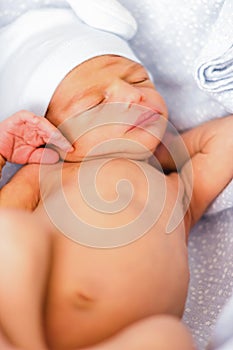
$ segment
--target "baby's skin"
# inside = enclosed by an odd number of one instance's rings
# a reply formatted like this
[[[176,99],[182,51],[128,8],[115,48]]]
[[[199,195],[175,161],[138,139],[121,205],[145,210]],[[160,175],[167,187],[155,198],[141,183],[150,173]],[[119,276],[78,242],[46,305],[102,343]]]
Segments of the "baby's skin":
[[[191,156],[190,161],[193,167],[193,194],[188,210],[180,224],[170,234],[166,234],[168,220],[175,205],[178,211],[183,208],[182,195],[177,204],[178,188],[178,174],[173,172],[165,176],[145,162],[131,162],[126,159],[115,159],[106,164],[101,170],[96,182],[97,191],[106,200],[110,201],[116,198],[116,182],[123,178],[129,180],[135,190],[133,200],[127,208],[115,215],[102,213],[89,207],[83,200],[77,182],[77,176],[81,165],[76,163],[64,163],[62,170],[62,187],[60,181],[61,170],[60,165],[44,166],[41,172],[43,178],[38,182],[38,165],[30,165],[23,168],[12,180],[12,188],[18,189],[26,209],[32,209],[36,218],[50,234],[53,258],[50,262],[50,273],[47,291],[45,317],[46,331],[48,342],[52,349],[74,349],[95,344],[113,335],[134,322],[155,315],[167,315],[182,316],[187,292],[189,278],[186,241],[190,228],[200,217],[209,204],[219,192],[232,179],[233,169],[231,161],[233,152],[230,131],[233,127],[233,116],[204,124],[196,129],[189,131],[182,136],[185,141]],[[58,204],[62,201],[61,189],[65,196],[68,208],[89,224],[99,227],[116,228],[133,220],[139,215],[146,202],[147,184],[146,179],[153,179],[152,183],[157,193],[157,199],[148,203],[149,215],[154,215],[161,203],[164,176],[167,192],[163,209],[158,221],[140,238],[129,244],[118,248],[102,249],[85,246],[66,237],[63,233],[69,236],[70,224],[64,225],[67,219],[63,205]],[[188,163],[181,167],[180,176],[183,182],[184,194],[189,185],[189,181],[187,171]],[[82,170],[87,176],[101,159],[86,161]],[[6,204],[9,197],[10,185],[2,189],[2,199]],[[16,191],[7,207],[23,206],[13,199],[18,198]],[[165,167],[173,165],[164,149],[163,156]],[[56,207],[56,220],[50,220],[50,208]],[[25,196],[21,196],[23,187]],[[116,229],[115,234],[121,234]]]
[[[165,105],[160,95],[156,92],[145,71],[141,66],[119,57],[102,57],[84,63],[73,73],[81,84],[68,105],[65,93],[60,86],[55,94],[47,114],[50,121],[61,128],[62,132],[74,146],[74,151],[67,154],[59,152],[66,162],[53,165],[28,165],[21,169],[1,192],[1,207],[32,211],[31,218],[42,225],[45,243],[43,274],[38,266],[38,284],[42,287],[38,298],[37,313],[44,304],[44,313],[40,315],[40,325],[44,324],[46,340],[50,349],[61,350],[80,349],[88,346],[92,349],[121,349],[131,342],[130,332],[143,330],[143,320],[152,320],[153,327],[157,330],[155,317],[182,317],[188,288],[189,274],[187,255],[187,240],[190,229],[201,216],[212,201],[231,180],[233,173],[232,157],[233,153],[233,117],[231,116],[206,123],[175,137],[170,141],[169,150],[159,144],[165,130],[167,113]],[[126,179],[134,189],[132,200],[113,214],[112,203],[117,199],[126,204],[129,195],[128,188],[123,186],[118,199],[116,189],[117,182]],[[92,108],[98,104],[108,109],[112,102],[119,102],[120,113],[112,113],[111,118],[119,117],[114,124],[106,122],[106,114],[97,106],[97,111],[81,114],[84,110]],[[193,349],[192,341],[183,331],[183,347],[179,342],[179,337],[167,339],[166,349]],[[134,226],[135,235],[132,240],[132,226],[125,230],[124,242],[118,240],[121,234],[121,227],[136,221],[139,216],[153,224],[147,226]],[[113,243],[98,242],[98,235],[91,241],[87,239],[92,227],[99,228],[100,234],[107,231],[113,238]],[[6,333],[13,344],[30,349],[19,333],[13,331],[9,322]],[[152,343],[146,345],[145,340],[126,348],[133,350],[161,348],[160,338],[155,336]],[[91,186],[97,167],[99,171],[95,181],[96,192],[102,199],[99,207],[93,192],[87,203],[83,197]],[[184,142],[190,157],[179,157],[175,163],[170,154]],[[166,175],[159,169],[151,166],[146,160],[153,152],[166,171]],[[62,100],[59,117],[53,105],[55,98]],[[167,330],[176,329],[175,320],[171,328],[167,322]],[[75,122],[70,124],[69,117],[76,115]],[[34,243],[34,252],[39,251],[39,244]],[[99,72],[98,85],[93,84]],[[86,72],[94,71],[86,80]],[[104,200],[105,210],[100,206]],[[4,330],[4,316],[1,321]],[[133,324],[136,328],[126,328]],[[104,343],[108,338],[112,343]],[[37,349],[44,349],[43,344]],[[113,138],[119,141],[112,143]],[[82,133],[77,135],[77,129]]]

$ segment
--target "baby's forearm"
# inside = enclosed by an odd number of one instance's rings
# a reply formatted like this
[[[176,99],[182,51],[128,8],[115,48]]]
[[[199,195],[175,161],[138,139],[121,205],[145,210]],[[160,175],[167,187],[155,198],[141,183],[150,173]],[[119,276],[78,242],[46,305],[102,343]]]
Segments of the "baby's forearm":
[[[38,181],[39,173],[39,165],[35,164],[30,164],[32,165],[27,165],[21,168],[6,185],[4,185],[0,192],[0,208],[14,208],[32,211],[36,208],[39,200],[39,179]]]
[[[155,154],[162,166],[168,173],[176,171],[180,172],[185,184],[186,192],[188,192],[191,200],[191,209],[193,216],[193,224],[198,220],[213,200],[224,188],[231,180],[233,176],[233,115],[227,117],[215,119],[202,124],[195,128],[189,130],[178,136],[170,137],[169,142],[167,142],[168,148],[161,144]]]
[[[227,116],[229,117],[215,119],[211,121],[202,124],[194,128],[184,132],[178,135],[168,134],[165,135],[165,138],[156,150],[155,155],[158,160],[163,168],[169,172],[180,170],[190,158],[194,157],[197,153],[202,153],[205,146],[212,139],[216,137],[224,141],[222,151],[225,148],[229,147],[225,141],[233,140],[233,134],[231,123],[232,125],[233,116]]]
[[[186,162],[182,169],[182,176],[190,183],[186,186],[192,186],[193,191],[191,199],[191,207],[194,223],[199,219],[210,204],[227,185],[233,179],[233,116],[228,116],[228,117],[216,119],[199,126],[198,128],[191,130],[185,134],[183,138],[190,154],[190,161]]]

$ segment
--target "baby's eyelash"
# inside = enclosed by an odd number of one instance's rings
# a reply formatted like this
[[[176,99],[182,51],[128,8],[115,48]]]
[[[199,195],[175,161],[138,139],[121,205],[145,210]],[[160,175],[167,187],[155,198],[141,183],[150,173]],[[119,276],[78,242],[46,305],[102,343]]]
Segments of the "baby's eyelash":
[[[105,100],[104,96],[102,99],[100,99],[97,103],[97,101],[92,104],[87,110],[90,110],[102,104]]]
[[[99,102],[94,105],[97,106],[101,104],[105,101],[105,100],[104,96]]]
[[[143,83],[149,80],[149,78],[148,77],[144,77],[146,78],[139,79],[132,82],[130,83],[133,84],[138,84]]]

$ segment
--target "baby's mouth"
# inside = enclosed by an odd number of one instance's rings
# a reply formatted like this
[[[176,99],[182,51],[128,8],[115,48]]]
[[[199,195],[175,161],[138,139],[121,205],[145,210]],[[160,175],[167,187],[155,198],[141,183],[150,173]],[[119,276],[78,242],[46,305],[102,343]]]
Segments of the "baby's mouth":
[[[148,111],[146,112],[141,114],[130,126],[127,130],[126,132],[130,132],[131,131],[137,127],[139,127],[143,129],[144,126],[151,124],[158,121],[161,116],[161,114],[157,111]]]

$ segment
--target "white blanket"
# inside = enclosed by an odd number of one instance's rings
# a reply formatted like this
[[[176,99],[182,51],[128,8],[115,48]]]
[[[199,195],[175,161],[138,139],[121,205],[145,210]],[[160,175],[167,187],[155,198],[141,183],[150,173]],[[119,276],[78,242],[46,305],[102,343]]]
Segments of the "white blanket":
[[[217,319],[224,305],[233,293],[233,207],[216,214],[203,218],[193,229],[190,235],[189,244],[189,256],[190,274],[191,276],[188,297],[185,310],[184,321],[193,334],[199,350],[204,350],[212,335],[215,334],[214,327]],[[218,328],[218,338],[222,328],[223,333],[226,329],[233,337],[233,331],[231,334],[231,328],[233,324],[233,317],[231,323],[223,327],[220,324]]]

